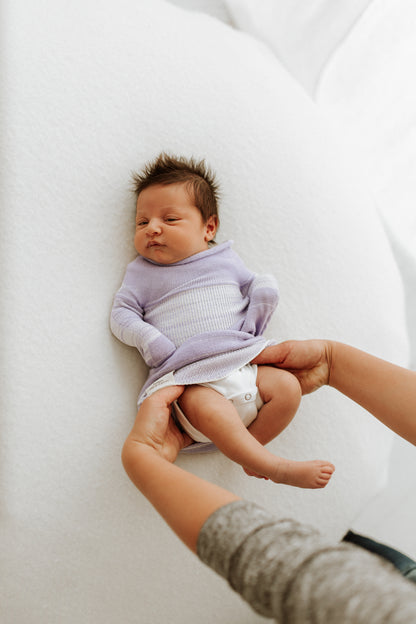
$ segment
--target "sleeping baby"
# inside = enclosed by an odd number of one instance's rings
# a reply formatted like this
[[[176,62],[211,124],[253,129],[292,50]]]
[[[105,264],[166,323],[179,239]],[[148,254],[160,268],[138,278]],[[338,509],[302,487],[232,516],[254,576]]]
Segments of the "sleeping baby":
[[[149,395],[167,385],[182,385],[186,388],[173,406],[173,416],[190,444],[213,444],[228,457],[242,466],[248,475],[303,488],[322,488],[328,483],[334,470],[331,462],[319,460],[296,461],[276,456],[263,446],[278,435],[292,420],[300,403],[301,391],[298,380],[291,373],[269,366],[257,366],[251,362],[269,343],[263,333],[278,303],[278,290],[273,276],[256,274],[248,270],[234,250],[230,241],[218,245],[214,240],[219,225],[218,208],[218,186],[213,175],[203,162],[161,154],[133,178],[137,199],[134,243],[138,256],[128,266],[122,285],[115,297],[111,314],[111,329],[119,340],[138,349],[150,370],[139,396],[138,405]]]

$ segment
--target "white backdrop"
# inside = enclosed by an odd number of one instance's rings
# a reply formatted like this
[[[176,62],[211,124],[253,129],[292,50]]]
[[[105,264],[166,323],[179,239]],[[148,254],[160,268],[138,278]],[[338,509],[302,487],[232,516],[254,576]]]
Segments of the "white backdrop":
[[[101,3],[41,0],[35,4],[4,2],[4,71],[2,79],[2,267],[2,407],[1,414],[2,464],[1,566],[2,624],[150,622],[261,622],[226,586],[187,552],[125,477],[120,464],[120,449],[134,419],[136,397],[146,372],[137,354],[111,336],[107,322],[113,295],[134,252],[132,244],[134,201],[128,190],[130,173],[162,149],[205,158],[218,173],[222,188],[221,239],[233,238],[238,252],[254,270],[274,272],[280,284],[282,300],[268,333],[278,339],[326,336],[346,341],[393,361],[406,364],[408,352],[400,278],[386,238],[365,185],[349,154],[302,90],[267,49],[207,16],[188,13],[162,2],[125,0]],[[292,515],[316,525],[335,538],[340,538],[355,516],[384,483],[392,436],[357,407],[328,389],[305,399],[293,424],[270,446],[273,451],[294,458],[324,457],[336,463],[336,473],[325,491],[306,491],[252,480],[219,454],[180,458],[179,464],[282,515]]]

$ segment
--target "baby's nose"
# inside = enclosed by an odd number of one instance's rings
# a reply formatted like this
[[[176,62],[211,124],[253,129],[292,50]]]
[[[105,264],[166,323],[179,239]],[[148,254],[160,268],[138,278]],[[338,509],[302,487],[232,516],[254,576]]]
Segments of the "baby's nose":
[[[159,220],[155,219],[153,219],[149,221],[147,228],[147,234],[150,235],[160,233],[161,229],[161,225]]]

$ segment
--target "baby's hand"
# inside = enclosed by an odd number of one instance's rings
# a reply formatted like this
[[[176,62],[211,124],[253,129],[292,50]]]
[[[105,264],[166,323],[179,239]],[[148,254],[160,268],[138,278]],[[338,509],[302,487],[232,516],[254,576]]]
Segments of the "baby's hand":
[[[154,368],[158,367],[166,361],[176,350],[175,346],[167,337],[161,334],[154,340],[143,350],[139,349],[142,356],[146,363],[150,368]]]

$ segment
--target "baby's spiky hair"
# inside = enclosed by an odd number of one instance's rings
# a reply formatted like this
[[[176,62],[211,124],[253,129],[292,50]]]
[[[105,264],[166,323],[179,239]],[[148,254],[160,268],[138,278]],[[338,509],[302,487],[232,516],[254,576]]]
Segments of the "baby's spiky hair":
[[[162,152],[156,159],[146,164],[141,172],[132,175],[133,189],[137,197],[142,191],[151,186],[175,184],[185,184],[196,206],[200,211],[205,223],[210,216],[214,215],[218,218],[218,185],[212,172],[203,160],[198,161],[193,158],[175,157]]]

